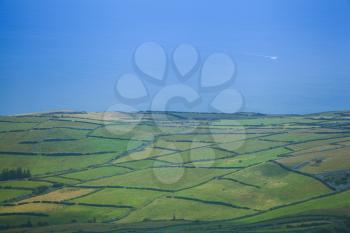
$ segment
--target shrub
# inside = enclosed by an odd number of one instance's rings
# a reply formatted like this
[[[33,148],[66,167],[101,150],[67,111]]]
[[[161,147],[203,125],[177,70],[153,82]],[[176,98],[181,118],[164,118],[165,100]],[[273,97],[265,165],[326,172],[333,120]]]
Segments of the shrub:
[[[7,168],[2,170],[0,174],[0,180],[9,180],[23,178],[27,178],[31,177],[31,173],[29,169],[23,169],[20,167],[16,169],[7,169]]]

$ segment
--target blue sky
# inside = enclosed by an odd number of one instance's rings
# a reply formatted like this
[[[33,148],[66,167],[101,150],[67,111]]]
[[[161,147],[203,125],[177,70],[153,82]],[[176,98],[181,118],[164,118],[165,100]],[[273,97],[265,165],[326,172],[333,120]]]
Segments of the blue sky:
[[[212,53],[221,52],[228,54],[234,59],[237,70],[234,82],[230,83],[230,87],[240,91],[244,99],[243,111],[251,111],[267,113],[303,113],[350,109],[350,0],[230,0],[211,1],[161,0],[73,0],[0,0],[0,114],[11,114],[62,109],[70,109],[92,111],[104,111],[114,104],[123,102],[115,93],[115,83],[123,73],[133,72],[142,77],[135,69],[133,58],[134,51],[140,44],[150,41],[159,43],[170,56],[176,46],[182,43],[189,43],[196,47],[202,61]],[[201,111],[211,111],[206,106],[216,94],[198,91],[195,81],[188,80],[183,83],[196,89],[202,97],[201,104],[190,110]],[[144,85],[151,93],[155,93],[167,84],[179,82],[175,74],[170,71],[166,74],[171,81],[158,85],[152,83]],[[138,109],[147,109],[150,101],[141,103],[131,101],[126,103]],[[188,110],[185,105],[174,103],[170,110]],[[267,56],[275,56],[279,59],[271,59]],[[194,72],[193,76],[197,78],[199,72]]]

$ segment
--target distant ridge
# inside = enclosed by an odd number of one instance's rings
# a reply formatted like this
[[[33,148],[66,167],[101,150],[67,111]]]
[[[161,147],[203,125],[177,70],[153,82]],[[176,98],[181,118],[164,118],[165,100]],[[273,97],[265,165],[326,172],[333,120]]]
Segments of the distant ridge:
[[[303,116],[329,114],[339,114],[345,116],[350,115],[350,110],[328,111],[300,114],[295,114],[287,113],[285,114],[281,113],[277,114],[273,113],[269,113],[247,112],[225,113],[215,112],[202,112],[180,111],[152,111],[149,110],[145,111],[130,112],[122,111],[112,111],[110,112],[129,114],[166,114],[185,115],[189,115],[187,114],[206,116],[210,115],[225,116],[225,115],[230,116],[253,117],[274,116],[278,117],[279,116]],[[22,114],[7,115],[9,116],[21,116],[42,115],[65,114],[80,114],[99,113],[103,113],[105,112],[91,111],[92,112],[86,111],[81,111],[75,110],[63,109],[61,110],[57,110],[40,112],[20,113]]]

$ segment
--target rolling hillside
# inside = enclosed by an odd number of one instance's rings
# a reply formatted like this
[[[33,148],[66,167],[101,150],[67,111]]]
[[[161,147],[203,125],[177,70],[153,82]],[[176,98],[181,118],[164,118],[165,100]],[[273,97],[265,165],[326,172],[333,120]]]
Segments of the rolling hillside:
[[[2,232],[345,232],[350,230],[350,112],[332,112],[304,115],[267,115],[251,113],[226,114],[163,112],[115,113],[54,112],[0,117],[0,227]]]

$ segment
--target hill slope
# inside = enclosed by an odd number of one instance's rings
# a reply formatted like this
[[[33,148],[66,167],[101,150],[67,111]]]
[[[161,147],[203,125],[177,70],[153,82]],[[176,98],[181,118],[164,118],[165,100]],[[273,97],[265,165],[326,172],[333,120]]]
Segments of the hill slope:
[[[350,112],[334,112],[305,115],[266,115],[249,113],[229,114],[163,112],[118,113],[54,112],[15,116],[0,116],[0,167],[1,171],[0,192],[0,227],[5,231],[16,232],[24,230],[30,232],[74,232],[88,229],[100,232],[188,232],[297,232],[340,232],[349,229],[350,201]],[[24,177],[15,172],[18,168],[31,172]]]

